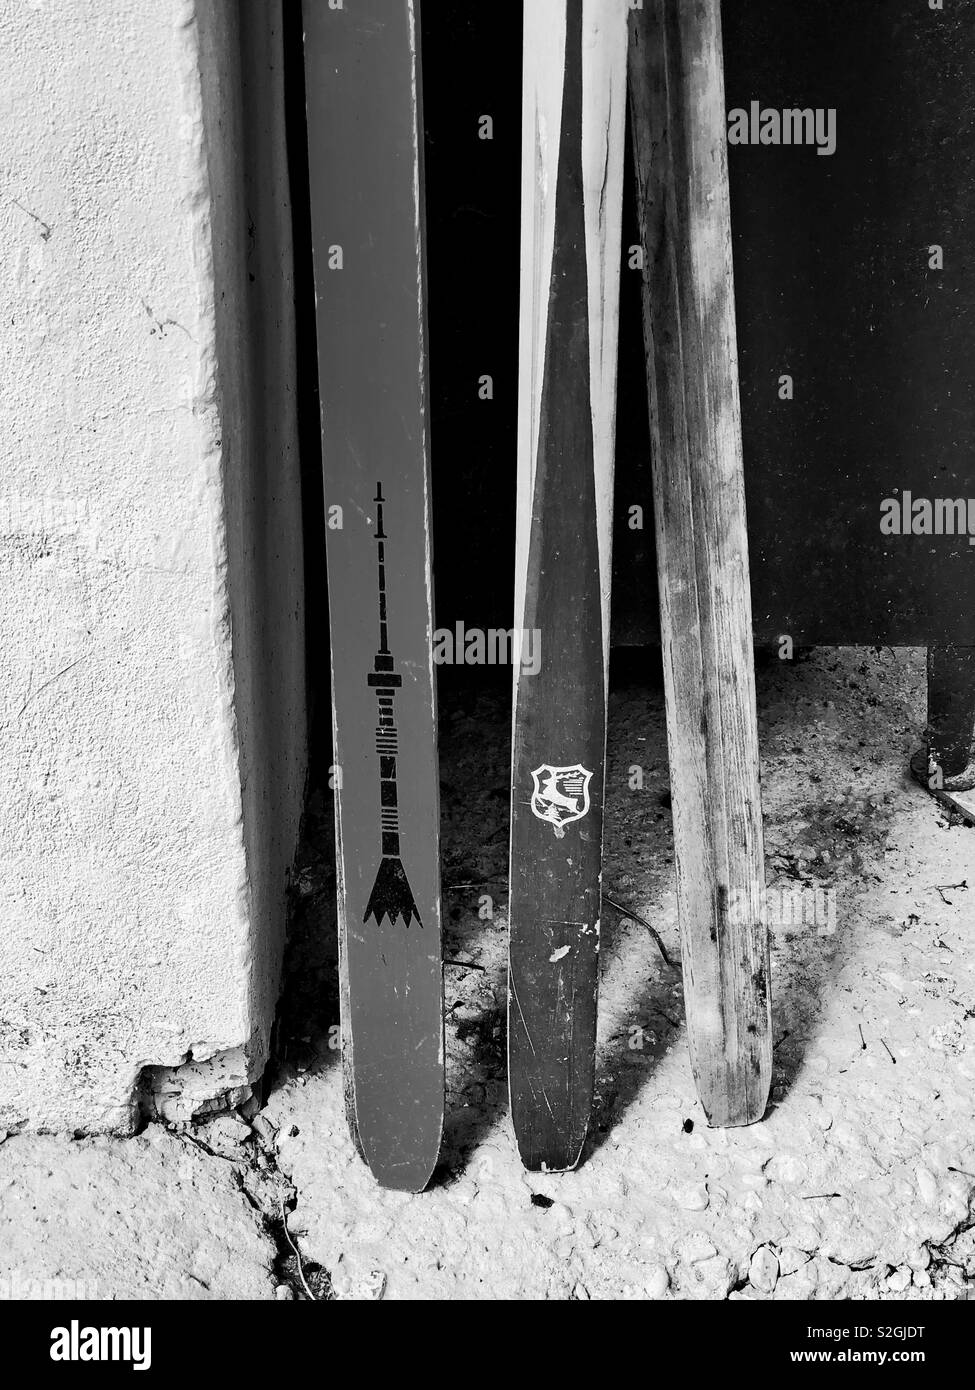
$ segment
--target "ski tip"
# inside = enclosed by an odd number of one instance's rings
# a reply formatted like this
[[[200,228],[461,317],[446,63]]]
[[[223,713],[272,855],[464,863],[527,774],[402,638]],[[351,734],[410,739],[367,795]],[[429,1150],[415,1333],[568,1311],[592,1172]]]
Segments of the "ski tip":
[[[556,1154],[550,1151],[547,1158],[543,1158],[535,1154],[519,1148],[522,1163],[526,1171],[546,1175],[557,1175],[573,1171],[578,1167],[581,1157],[581,1153],[573,1158],[567,1158]]]
[[[509,1031],[509,1097],[511,1121],[522,1165],[530,1172],[562,1173],[574,1170],[581,1162],[589,1130],[593,1103],[593,1082],[591,1073],[581,1060],[575,1070],[575,1085],[571,1092],[559,1086],[551,1068],[540,1069],[511,1047],[512,1035]],[[594,1054],[594,1039],[592,1049],[587,1049],[590,1060]]]
[[[428,1187],[436,1165],[430,1170],[402,1172],[393,1167],[380,1168],[369,1164],[370,1171],[378,1184],[384,1190],[401,1192],[413,1195],[418,1195],[424,1192]]]
[[[428,1187],[440,1161],[444,1128],[444,1097],[442,1072],[433,1077],[423,1105],[418,1104],[393,1116],[381,1103],[382,1096],[373,1096],[374,1105],[365,1112],[359,1107],[354,1107],[354,1136],[357,1140],[360,1154],[375,1180],[383,1189],[415,1194],[422,1192]]]
[[[401,1154],[381,1154],[365,1151],[363,1156],[371,1174],[379,1186],[386,1190],[417,1194],[426,1190],[437,1168],[440,1154],[439,1141],[435,1153],[431,1148],[423,1153],[405,1156]]]
[[[695,1076],[698,1095],[710,1126],[716,1128],[744,1127],[761,1121],[767,1112],[771,1083],[771,1053],[742,1058],[739,1065],[729,1066],[716,1074]]]
[[[524,1116],[515,1120],[515,1135],[522,1165],[529,1172],[556,1174],[575,1170],[581,1162],[589,1127],[584,1127],[581,1133],[559,1134],[526,1124]]]
[[[388,1096],[375,1089],[368,1093],[369,1106],[364,1106],[362,1090],[354,1097],[350,1115],[350,1130],[360,1156],[379,1185],[384,1189],[416,1194],[428,1188],[440,1160],[445,1120],[443,1072],[439,1069],[424,1078],[412,1077],[417,1094],[415,1101],[404,1109],[390,1109]]]
[[[763,1120],[767,1110],[767,1096],[763,1101],[748,1105],[735,1104],[726,1105],[719,1101],[714,1102],[710,1109],[702,1098],[702,1105],[708,1118],[708,1125],[713,1128],[724,1128],[745,1127]]]

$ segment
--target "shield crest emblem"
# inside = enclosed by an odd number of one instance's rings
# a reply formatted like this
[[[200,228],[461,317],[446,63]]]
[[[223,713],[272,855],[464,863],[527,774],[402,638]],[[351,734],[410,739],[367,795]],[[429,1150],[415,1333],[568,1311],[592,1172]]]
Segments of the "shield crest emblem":
[[[531,809],[536,817],[554,826],[557,835],[562,836],[565,825],[583,818],[590,809],[589,785],[593,774],[579,763],[569,766],[559,766],[544,764],[532,772],[533,786]]]

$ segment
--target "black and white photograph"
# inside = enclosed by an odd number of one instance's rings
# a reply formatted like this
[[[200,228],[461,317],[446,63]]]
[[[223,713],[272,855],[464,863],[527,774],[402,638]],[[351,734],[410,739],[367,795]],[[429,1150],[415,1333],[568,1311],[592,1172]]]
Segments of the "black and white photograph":
[[[332,1323],[291,1303],[645,1303],[654,1333],[693,1349],[703,1302],[716,1344],[761,1338],[775,1375],[803,1363],[947,1367],[975,1291],[975,0],[0,0],[0,785],[0,1326],[33,1365],[174,1374],[187,1364],[217,1369],[219,1345],[308,1346]]]

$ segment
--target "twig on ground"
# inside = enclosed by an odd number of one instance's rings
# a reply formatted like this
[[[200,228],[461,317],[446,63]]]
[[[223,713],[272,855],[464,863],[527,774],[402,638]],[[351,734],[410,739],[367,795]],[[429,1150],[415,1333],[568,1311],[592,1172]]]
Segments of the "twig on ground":
[[[620,904],[604,892],[601,899],[624,917],[628,918],[641,925],[650,932],[665,963],[669,968],[674,969],[675,967],[658,932],[647,920],[627,907]]]
[[[964,880],[959,883],[951,884],[936,884],[932,886],[939,894],[943,902],[947,905],[953,905],[953,902],[945,897],[945,891],[954,890],[968,890],[967,880]]]
[[[318,1301],[308,1284],[304,1273],[301,1255],[289,1231],[286,1212],[283,1198],[280,1198],[280,1211],[284,1233],[288,1243],[295,1256],[299,1277],[308,1297],[312,1301]]]
[[[660,1009],[656,1009],[655,1012],[666,1020],[671,1027],[676,1031],[680,1031],[681,1025],[678,1021],[670,1017],[667,1013]]]

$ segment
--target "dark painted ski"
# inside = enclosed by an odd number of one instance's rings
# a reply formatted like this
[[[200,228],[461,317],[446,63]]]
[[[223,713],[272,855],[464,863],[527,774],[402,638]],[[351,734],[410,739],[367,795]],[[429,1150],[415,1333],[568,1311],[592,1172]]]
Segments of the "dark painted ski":
[[[574,1168],[583,1149],[592,1105],[599,961],[600,881],[608,657],[612,488],[625,98],[626,0],[532,0],[525,8],[518,531],[516,581],[516,625],[538,633],[542,663],[536,675],[515,670],[512,781],[508,1043],[512,1118],[522,1160],[532,1171]]]
[[[429,1181],[440,1151],[444,1103],[441,923],[439,872],[439,804],[433,663],[420,73],[417,5],[411,0],[347,0],[341,9],[320,0],[305,0],[303,12],[325,488],[332,675],[343,1054],[350,1128],[375,1177],[386,1187],[419,1192]]]

